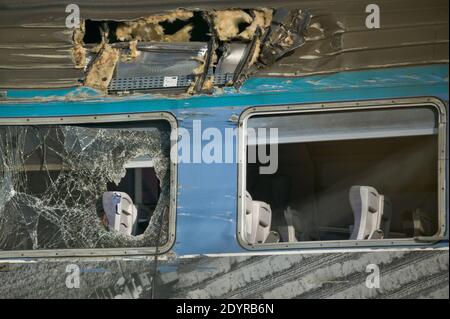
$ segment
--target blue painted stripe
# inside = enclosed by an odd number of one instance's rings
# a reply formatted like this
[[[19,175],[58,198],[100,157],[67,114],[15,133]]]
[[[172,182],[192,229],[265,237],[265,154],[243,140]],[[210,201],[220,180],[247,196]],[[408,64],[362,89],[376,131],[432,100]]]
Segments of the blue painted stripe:
[[[226,127],[235,127],[235,123],[229,121],[230,116],[238,114],[246,107],[267,105],[312,103],[426,96],[435,96],[448,102],[448,64],[415,67],[406,67],[341,73],[299,78],[255,78],[248,80],[239,92],[229,89],[220,95],[191,97],[176,99],[163,98],[149,95],[141,95],[124,98],[100,98],[93,93],[84,101],[65,101],[73,95],[70,90],[54,92],[50,90],[43,92],[38,90],[24,94],[19,91],[8,92],[10,98],[27,98],[39,96],[49,99],[45,101],[33,101],[0,104],[0,117],[65,116],[163,111],[172,111],[178,119],[181,127],[191,130],[193,119],[201,119],[203,128],[216,127],[223,133]],[[177,228],[176,243],[173,250],[178,254],[235,253],[244,251],[238,244],[236,239],[237,195],[237,164],[180,164],[178,168]],[[58,96],[62,101],[49,101]]]
[[[98,98],[91,94],[88,98],[82,101],[72,101],[70,92],[57,102],[51,100],[15,103],[3,103],[0,107],[0,117],[61,116],[145,112],[194,108],[241,107],[283,104],[375,99],[399,97],[426,96],[436,96],[448,100],[448,64],[441,65],[395,68],[350,72],[298,78],[253,78],[247,81],[238,93],[229,87],[223,94],[208,96],[196,96],[184,98],[165,98],[149,95],[143,95],[124,98]],[[46,97],[56,98],[50,91],[45,91]],[[18,91],[14,91],[13,97],[22,97]],[[32,96],[29,91],[26,96]]]

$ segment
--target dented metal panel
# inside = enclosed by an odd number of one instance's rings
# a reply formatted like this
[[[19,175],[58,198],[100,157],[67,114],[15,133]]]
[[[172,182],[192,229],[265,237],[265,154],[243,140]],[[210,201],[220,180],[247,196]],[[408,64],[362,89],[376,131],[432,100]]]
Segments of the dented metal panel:
[[[298,299],[327,298],[449,298],[448,275],[449,256],[448,251],[429,251],[427,252],[379,252],[344,254],[299,254],[263,256],[229,256],[217,257],[198,256],[190,258],[170,258],[156,261],[151,259],[105,260],[85,259],[47,260],[34,263],[0,263],[0,298],[83,298],[106,299],[120,298],[126,299],[167,298],[245,298],[250,299],[277,298]],[[382,271],[383,289],[368,289],[365,284],[367,276],[365,269],[368,264],[378,264]],[[67,269],[69,265],[79,266],[81,284],[78,289],[68,289],[66,285]]]
[[[311,74],[401,65],[410,65],[427,63],[448,62],[448,1],[436,0],[426,2],[415,0],[378,1],[382,11],[382,29],[366,29],[365,24],[365,7],[369,2],[350,0],[336,2],[322,1],[276,1],[259,1],[257,7],[278,7],[293,8],[310,11],[312,15],[311,22],[306,34],[306,43],[291,55],[281,59],[270,67],[259,70],[256,76],[301,76]],[[25,4],[18,5],[12,1],[2,1],[0,13],[0,88],[55,87],[64,87],[80,85],[79,80],[83,78],[83,71],[71,65],[71,30],[65,29],[65,2],[45,1],[44,3],[30,0]],[[125,21],[186,6],[182,1],[136,1],[127,4],[125,9],[119,1],[105,3],[79,2],[82,18]],[[255,4],[250,1],[231,3],[224,1],[208,3],[192,1],[187,9],[197,10],[235,8],[252,8]]]

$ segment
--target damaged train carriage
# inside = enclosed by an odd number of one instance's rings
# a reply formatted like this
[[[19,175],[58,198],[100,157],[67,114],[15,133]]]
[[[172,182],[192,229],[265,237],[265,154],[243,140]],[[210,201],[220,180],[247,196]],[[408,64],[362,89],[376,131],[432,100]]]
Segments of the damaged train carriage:
[[[365,27],[366,4],[349,0],[338,6],[320,1],[277,8],[266,1],[261,7],[212,5],[191,9],[178,6],[158,10],[140,10],[127,19],[111,7],[107,14],[83,13],[80,27],[64,32],[67,41],[59,57],[35,53],[57,47],[63,33],[45,44],[31,41],[27,48],[4,34],[0,52],[6,64],[0,67],[0,278],[0,297],[81,297],[104,298],[205,297],[209,298],[448,297],[448,205],[446,197],[448,178],[448,16],[442,13],[449,3],[435,0],[429,6],[417,1],[382,1],[384,28],[369,30]],[[368,264],[378,264],[383,276],[383,288],[371,289],[363,285]],[[75,290],[65,284],[72,265],[81,270],[81,285]],[[208,149],[214,161],[196,161],[195,151]],[[277,128],[277,142],[260,139],[259,132],[268,132]],[[226,136],[229,129],[235,130],[231,142],[213,138]],[[276,153],[276,164],[254,157],[263,152],[270,161]],[[7,3],[2,11],[18,13],[14,5]],[[3,76],[10,68],[17,70],[12,77]],[[22,29],[25,39],[34,29]],[[274,164],[277,169],[261,175]],[[54,24],[65,16],[56,14]],[[18,17],[17,24],[30,17]]]

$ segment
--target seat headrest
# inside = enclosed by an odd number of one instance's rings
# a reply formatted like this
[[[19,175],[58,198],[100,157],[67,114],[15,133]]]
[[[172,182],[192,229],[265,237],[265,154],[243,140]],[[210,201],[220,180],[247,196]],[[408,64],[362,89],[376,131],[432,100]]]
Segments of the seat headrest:
[[[271,227],[272,213],[270,205],[264,202],[252,200],[251,196],[247,191],[245,194],[245,199],[244,232],[244,238],[248,244],[264,243],[269,235]]]
[[[351,186],[349,193],[349,198],[354,217],[354,227],[350,239],[353,240],[374,239],[374,236],[380,237],[379,232],[383,216],[384,204],[384,196],[378,193],[375,188],[368,186]]]
[[[119,231],[126,234],[131,235],[134,230],[137,217],[137,210],[133,203],[133,202],[129,195],[123,192],[105,192],[102,199],[104,211],[108,220],[108,225],[110,230]]]

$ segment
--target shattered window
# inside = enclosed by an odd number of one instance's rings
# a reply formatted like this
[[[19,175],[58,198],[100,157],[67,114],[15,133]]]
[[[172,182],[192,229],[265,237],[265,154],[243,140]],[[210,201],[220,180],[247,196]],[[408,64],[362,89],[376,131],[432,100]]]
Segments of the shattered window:
[[[27,126],[0,126],[0,250],[23,250],[83,248],[157,247],[168,243],[170,188],[170,125],[162,120],[131,125],[122,124]]]

